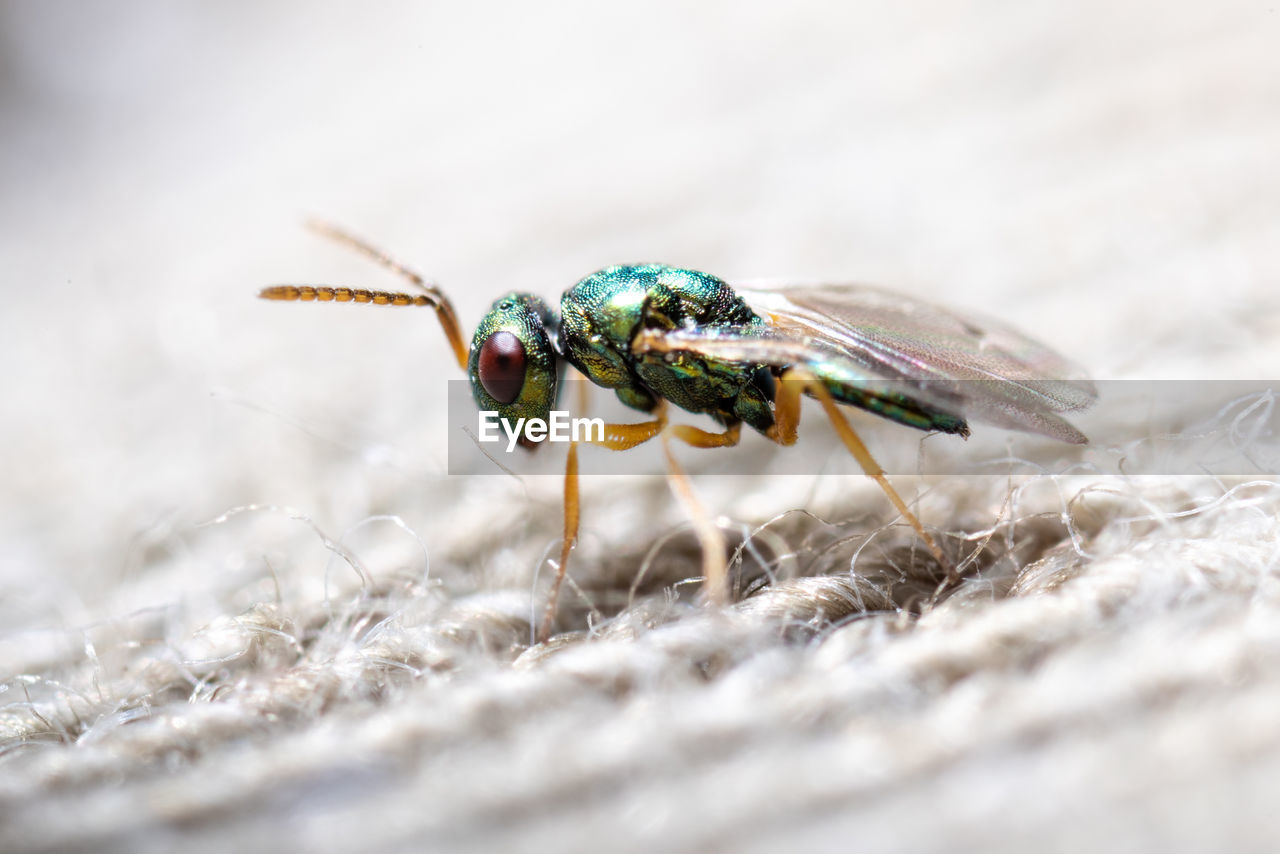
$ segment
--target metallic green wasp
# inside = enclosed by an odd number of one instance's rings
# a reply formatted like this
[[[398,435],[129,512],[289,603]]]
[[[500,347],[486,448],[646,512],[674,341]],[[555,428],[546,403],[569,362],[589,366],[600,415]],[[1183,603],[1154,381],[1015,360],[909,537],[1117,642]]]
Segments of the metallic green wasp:
[[[1082,410],[1094,401],[1097,392],[1078,367],[1040,344],[997,322],[975,319],[892,292],[859,285],[733,286],[707,273],[656,264],[612,266],[588,276],[562,294],[558,313],[533,294],[511,293],[496,299],[467,346],[454,309],[442,290],[363,241],[328,225],[315,228],[408,278],[422,293],[409,294],[323,286],[285,285],[263,289],[261,298],[429,306],[435,309],[460,366],[466,369],[477,405],[506,419],[547,419],[557,397],[564,362],[597,385],[614,390],[622,403],[653,416],[641,423],[609,425],[595,444],[622,451],[658,436],[664,441],[674,490],[690,509],[703,547],[705,583],[712,599],[723,601],[727,591],[723,538],[699,507],[669,448],[670,437],[700,448],[736,445],[744,423],[782,445],[796,442],[802,394],[818,399],[842,441],[950,574],[953,566],[886,478],[837,405],[849,404],[919,430],[968,435],[970,419],[1082,444],[1086,437],[1056,413]],[[540,631],[544,639],[552,628],[557,594],[578,529],[577,448],[570,445],[565,479],[565,529],[560,562]],[[713,432],[668,422],[668,404],[713,418],[724,430]]]

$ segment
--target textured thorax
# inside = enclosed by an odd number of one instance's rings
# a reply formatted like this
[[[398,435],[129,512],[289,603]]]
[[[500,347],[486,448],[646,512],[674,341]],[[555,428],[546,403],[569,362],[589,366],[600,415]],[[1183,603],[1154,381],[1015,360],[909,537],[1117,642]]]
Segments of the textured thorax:
[[[679,353],[672,357],[633,353],[631,343],[641,329],[724,329],[753,327],[763,323],[727,283],[706,273],[662,265],[612,266],[586,277],[565,293],[561,301],[561,346],[565,358],[596,384],[615,389],[623,403],[648,412],[660,396],[691,412],[707,412],[724,424],[744,420],[761,430],[771,425],[772,383],[760,367]]]

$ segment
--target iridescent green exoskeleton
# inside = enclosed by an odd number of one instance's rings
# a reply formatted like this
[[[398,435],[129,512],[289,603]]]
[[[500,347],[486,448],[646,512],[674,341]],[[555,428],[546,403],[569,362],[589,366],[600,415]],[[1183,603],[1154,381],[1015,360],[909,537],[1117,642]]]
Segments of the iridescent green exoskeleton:
[[[467,346],[456,315],[444,292],[368,244],[331,226],[317,225],[319,231],[353,247],[409,279],[423,291],[419,295],[322,286],[283,285],[262,290],[262,298],[430,306],[435,309],[460,365],[467,371],[478,407],[507,419],[547,419],[554,406],[565,362],[596,384],[613,390],[623,404],[654,416],[642,423],[609,425],[601,445],[620,451],[661,435],[703,448],[736,445],[743,423],[782,445],[795,442],[802,394],[820,401],[842,441],[951,575],[953,566],[886,478],[836,405],[849,404],[919,430],[968,435],[970,419],[1081,444],[1086,438],[1056,413],[1080,410],[1092,404],[1097,392],[1078,367],[1040,344],[997,322],[976,319],[884,290],[857,285],[737,286],[705,273],[658,264],[612,266],[589,275],[562,294],[558,313],[533,294],[509,293],[494,302]],[[726,595],[723,540],[693,499],[687,481],[668,450],[673,488],[692,510],[703,547],[705,580],[713,600]],[[556,596],[578,528],[577,447],[570,445],[565,484],[565,533],[560,563],[539,636],[545,639],[552,626]],[[720,434],[667,422],[667,404],[709,416],[725,429]]]

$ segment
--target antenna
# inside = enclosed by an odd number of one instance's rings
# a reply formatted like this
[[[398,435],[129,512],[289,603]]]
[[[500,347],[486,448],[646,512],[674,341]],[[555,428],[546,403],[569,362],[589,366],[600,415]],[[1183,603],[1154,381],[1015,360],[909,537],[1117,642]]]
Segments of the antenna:
[[[468,348],[455,311],[450,301],[440,288],[372,244],[333,224],[313,219],[306,223],[307,227],[318,234],[353,249],[382,266],[403,277],[423,293],[414,294],[343,287],[303,285],[277,285],[264,288],[259,294],[259,298],[282,301],[321,301],[369,303],[380,305],[409,306],[430,306],[435,310],[445,334],[460,366],[465,370],[468,358]]]

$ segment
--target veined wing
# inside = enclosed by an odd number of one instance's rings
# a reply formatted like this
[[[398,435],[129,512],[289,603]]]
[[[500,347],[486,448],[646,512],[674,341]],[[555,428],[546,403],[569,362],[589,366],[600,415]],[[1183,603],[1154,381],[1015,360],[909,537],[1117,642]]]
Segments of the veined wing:
[[[699,351],[713,357],[779,366],[804,365],[829,381],[847,382],[853,387],[882,387],[910,396],[963,418],[1046,435],[1066,442],[1083,443],[1086,437],[1055,413],[1083,410],[1094,402],[1097,392],[1079,367],[1043,345],[997,321],[960,315],[950,310],[886,290],[860,285],[802,285],[777,287],[744,286],[734,289],[769,326],[757,333],[701,333],[695,330],[667,331],[664,349]]]

